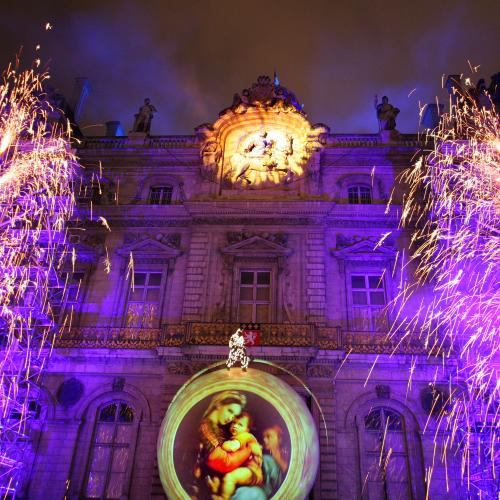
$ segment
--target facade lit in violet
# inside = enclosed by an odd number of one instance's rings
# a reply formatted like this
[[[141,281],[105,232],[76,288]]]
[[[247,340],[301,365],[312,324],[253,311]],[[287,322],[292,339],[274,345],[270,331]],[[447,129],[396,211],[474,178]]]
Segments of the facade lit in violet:
[[[373,111],[374,134],[360,135],[331,134],[328,124],[313,124],[293,94],[274,79],[260,76],[256,83],[234,97],[212,122],[197,127],[191,136],[154,136],[154,103],[146,100],[137,113],[131,132],[124,134],[117,122],[108,122],[108,136],[84,137],[75,147],[84,169],[77,213],[70,235],[78,256],[61,305],[61,315],[73,308],[72,326],[57,342],[45,376],[38,434],[34,434],[23,495],[30,498],[166,499],[156,449],[161,425],[172,400],[186,381],[210,365],[227,360],[229,339],[241,324],[260,324],[259,345],[247,346],[251,370],[267,371],[296,392],[311,414],[319,440],[319,465],[309,499],[423,499],[429,487],[429,498],[461,498],[460,468],[450,455],[447,471],[441,462],[436,418],[431,416],[432,397],[428,383],[440,384],[442,360],[427,355],[423,345],[409,337],[386,340],[392,313],[386,306],[400,291],[402,276],[393,270],[408,244],[408,236],[398,229],[403,188],[397,184],[398,173],[409,166],[422,145],[418,137],[397,132],[397,103],[383,99]],[[254,419],[273,402],[226,388],[193,409],[194,418],[180,424],[187,452],[177,447],[173,457],[176,474],[187,484],[185,498],[224,498],[224,479],[208,493],[190,484],[214,478],[202,472],[203,445],[192,454],[187,448],[198,445],[200,420],[207,421],[223,407],[239,413],[246,404]],[[273,455],[281,476],[297,457],[276,409],[253,433],[265,456]],[[233,498],[272,498],[273,492],[256,497],[242,493],[245,483],[238,483]],[[380,244],[376,244],[387,232],[393,233]],[[278,483],[273,498],[281,498]],[[276,444],[269,445],[273,428]],[[111,232],[98,220],[103,216]]]

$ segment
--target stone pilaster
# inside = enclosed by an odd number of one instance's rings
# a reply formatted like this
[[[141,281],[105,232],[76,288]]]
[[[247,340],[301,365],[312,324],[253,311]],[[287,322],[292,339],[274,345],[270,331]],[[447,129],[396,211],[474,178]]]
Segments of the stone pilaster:
[[[320,450],[320,465],[318,477],[320,485],[315,487],[315,493],[318,492],[319,496],[322,500],[334,500],[338,498],[337,480],[336,449],[336,418],[333,388],[323,388],[319,393],[313,390],[318,400],[322,414],[318,415]]]
[[[309,232],[307,236],[305,262],[306,290],[306,303],[308,314],[308,322],[319,323],[324,323],[325,319],[325,306],[326,296],[325,273],[325,244],[324,231],[319,231],[315,232]]]
[[[151,481],[151,490],[148,498],[151,500],[166,500],[167,498],[163,488],[159,474],[156,441],[153,448],[155,450],[154,457],[154,466]],[[157,421],[156,430],[156,439],[158,438],[158,434],[161,428],[161,424],[170,404],[174,397],[177,391],[184,381],[184,380],[176,385],[168,385],[163,392],[161,398],[159,418]]]
[[[184,321],[202,321],[204,301],[204,291],[206,284],[206,274],[208,266],[209,244],[209,234],[205,232],[200,232],[192,235],[186,272],[186,280],[182,319]]]

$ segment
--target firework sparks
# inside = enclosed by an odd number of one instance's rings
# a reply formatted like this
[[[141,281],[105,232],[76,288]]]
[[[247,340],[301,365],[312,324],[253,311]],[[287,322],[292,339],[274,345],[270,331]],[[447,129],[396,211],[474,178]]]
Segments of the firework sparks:
[[[0,491],[3,497],[14,497],[22,477],[26,448],[29,438],[29,424],[37,405],[37,388],[40,376],[50,354],[57,329],[57,302],[53,292],[64,294],[65,281],[61,272],[64,265],[70,266],[75,257],[66,247],[66,223],[73,211],[74,199],[70,188],[76,162],[69,145],[69,125],[45,96],[42,86],[48,75],[39,75],[33,70],[20,71],[10,66],[4,74],[0,87],[0,378]]]
[[[498,407],[500,386],[498,379],[500,333],[499,329],[500,297],[500,130],[499,117],[492,106],[479,106],[472,93],[460,89],[453,97],[449,112],[443,115],[439,126],[428,135],[433,148],[403,175],[403,182],[410,186],[403,205],[401,224],[413,232],[410,262],[406,262],[402,268],[413,267],[415,280],[406,284],[395,302],[400,317],[407,319],[394,325],[390,335],[397,335],[404,330],[420,337],[430,354],[458,360],[458,367],[451,372],[444,362],[443,370],[449,382],[450,396],[445,402],[434,400],[431,413],[436,413],[440,431],[447,436],[442,445],[444,464],[448,449],[459,449],[462,454],[462,471],[470,488],[477,487],[477,494],[488,495],[499,486],[495,469],[498,465]],[[407,308],[412,299],[419,304],[412,313],[401,314],[401,309]],[[484,480],[479,488],[474,476],[490,477],[489,485]],[[433,467],[427,471],[429,484]],[[436,397],[444,397],[437,390]]]

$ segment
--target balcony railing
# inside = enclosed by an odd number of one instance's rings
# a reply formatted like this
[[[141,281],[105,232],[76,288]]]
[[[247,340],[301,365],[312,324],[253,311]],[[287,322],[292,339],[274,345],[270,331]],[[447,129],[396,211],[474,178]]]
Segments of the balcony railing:
[[[151,148],[155,149],[172,148],[176,149],[183,148],[195,148],[199,147],[195,136],[191,135],[171,135],[167,136],[145,136],[144,141],[139,144],[126,136],[115,137],[105,136],[84,137],[77,146],[79,150],[87,149],[123,149],[131,147],[136,148]],[[329,134],[326,146],[327,148],[344,147],[365,147],[388,146],[383,143],[379,134]],[[396,143],[392,143],[391,146],[414,147],[421,147],[424,143],[424,138],[414,134],[400,134]]]
[[[182,323],[184,324],[164,325],[159,329],[145,328],[86,327],[75,327],[63,332],[57,341],[56,346],[62,348],[119,348],[146,349],[162,347],[205,346],[226,346],[230,336],[240,324],[234,323]],[[395,338],[388,339],[386,333],[376,332],[360,332],[344,331],[337,327],[321,327],[311,324],[261,324],[260,346],[307,348],[331,350],[342,350],[358,353],[383,353],[390,354],[394,352],[412,354],[425,353],[424,347],[420,341],[408,337],[401,341]]]

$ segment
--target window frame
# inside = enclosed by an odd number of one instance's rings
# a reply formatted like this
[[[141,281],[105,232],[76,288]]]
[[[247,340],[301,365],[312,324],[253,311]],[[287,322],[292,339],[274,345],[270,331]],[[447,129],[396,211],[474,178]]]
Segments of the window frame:
[[[410,448],[408,442],[408,432],[404,415],[387,405],[380,404],[368,409],[368,412],[363,414],[360,424],[362,437],[361,450],[362,454],[361,459],[363,475],[366,479],[367,488],[365,496],[370,498],[370,492],[368,486],[369,482],[381,482],[386,485],[389,481],[385,480],[379,481],[370,481],[369,477],[372,472],[371,467],[374,463],[372,459],[380,456],[385,457],[388,455],[387,446],[388,438],[387,434],[392,433],[400,436],[404,449],[403,451],[396,451],[390,447],[391,451],[390,458],[395,457],[404,458],[405,469],[406,473],[406,481],[402,482],[406,484],[406,498],[414,498],[413,491],[411,463],[410,462]],[[366,420],[374,411],[379,411],[381,416],[380,421],[381,429],[368,429],[366,425]],[[398,417],[401,425],[401,429],[389,429],[385,430],[386,422],[384,415],[388,412]],[[376,434],[380,443],[384,446],[384,451],[378,450],[369,450],[368,443],[367,434],[372,436]]]
[[[347,293],[348,309],[347,313],[349,331],[369,332],[378,333],[386,333],[389,326],[390,320],[388,312],[386,308],[389,301],[389,294],[386,276],[386,268],[369,270],[362,268],[358,270],[354,268],[347,273],[347,284],[346,282]],[[369,324],[370,329],[363,329],[355,328],[355,322],[358,317],[355,313],[357,309],[362,309],[363,305],[354,303],[354,291],[365,291],[369,303],[364,306],[368,312]],[[370,290],[380,290],[380,288],[369,288],[369,277],[381,277],[382,285],[382,289],[384,293],[384,303],[382,306],[378,305],[371,305]],[[376,316],[374,313],[375,310],[382,310],[385,322],[384,330],[376,329]],[[363,276],[365,280],[365,287],[368,283],[368,287],[362,288],[354,288],[352,284],[352,278],[356,276]]]
[[[237,313],[239,322],[266,323],[271,322],[272,315],[273,297],[274,284],[273,277],[273,272],[272,268],[247,268],[243,266],[239,268],[238,303],[238,311]],[[257,318],[257,307],[260,305],[268,305],[268,321],[263,321]],[[252,305],[252,317],[250,320],[246,320],[241,317],[241,305]],[[253,273],[253,284],[242,284],[241,279],[243,272]],[[258,273],[269,273],[269,284],[261,284],[259,287],[258,278]],[[252,300],[241,300],[241,289],[252,289]],[[259,289],[267,288],[269,291],[268,300],[258,299],[257,294]]]
[[[232,315],[231,321],[239,322],[240,316],[240,277],[242,271],[260,272],[270,272],[270,290],[269,313],[269,321],[260,323],[273,323],[277,321],[277,312],[279,308],[278,299],[278,265],[275,259],[264,259],[243,259],[234,263],[233,272],[233,293],[232,302],[236,307],[231,307]]]
[[[93,453],[95,447],[100,414],[103,409],[112,404],[126,404],[134,413],[134,421],[130,424],[131,428],[129,446],[130,453],[128,460],[127,467],[123,484],[123,491],[120,499],[124,497],[129,497],[130,487],[136,452],[136,448],[138,437],[138,432],[142,415],[140,408],[124,398],[117,397],[115,398],[107,399],[99,404],[95,409],[90,438],[86,452],[86,458],[80,490],[79,498],[83,500],[106,500],[106,490],[108,485],[111,472],[112,462],[115,448],[120,448],[114,445],[118,423],[115,418],[113,433],[113,442],[110,447],[113,451],[110,456],[106,473],[104,493],[101,497],[90,497],[86,496]]]
[[[353,183],[347,185],[347,196],[348,204],[353,205],[369,205],[373,204],[373,191],[372,187],[363,183]],[[364,190],[368,190],[369,202],[363,201],[362,202],[363,196],[361,192],[362,188]],[[357,201],[351,201],[351,190],[356,189],[356,195]]]
[[[151,184],[149,187],[147,199],[147,203],[150,205],[161,206],[168,205],[172,205],[174,202],[174,198],[175,186],[171,183],[166,182],[162,183]],[[162,191],[161,199],[163,200],[164,194],[164,190],[170,190],[170,196],[168,202],[152,203],[152,191],[156,189],[161,189]]]
[[[160,328],[162,321],[167,282],[168,274],[168,270],[165,266],[157,267],[151,266],[143,267],[141,266],[133,270],[133,274],[144,273],[148,275],[153,274],[161,274],[161,279],[159,287],[153,287],[155,288],[159,288],[158,309],[158,313],[157,324],[150,326],[143,326],[144,315],[140,326],[127,326],[127,316],[130,296],[133,292],[132,287],[132,277],[130,276],[124,280],[125,286],[123,312],[122,327],[127,328],[151,328],[156,329]],[[148,290],[145,286],[144,289]]]
[[[172,187],[172,192],[170,205],[182,204],[186,198],[183,179],[174,175],[166,174],[157,174],[145,177],[139,181],[135,195],[132,200],[132,203],[137,204],[145,204],[150,205],[150,192],[152,188],[167,186]]]
[[[78,268],[73,269],[63,269],[60,277],[59,275],[52,289],[58,289],[62,291],[62,296],[60,302],[56,305],[60,305],[60,309],[58,313],[54,314],[54,319],[58,325],[61,325],[67,315],[68,319],[68,324],[74,326],[78,324],[82,310],[81,310],[84,303],[87,290],[90,273],[88,269]],[[67,276],[72,276],[76,274],[81,274],[82,276],[78,282],[75,281],[69,282]],[[69,301],[68,297],[70,290],[74,290],[76,288],[76,299]]]

